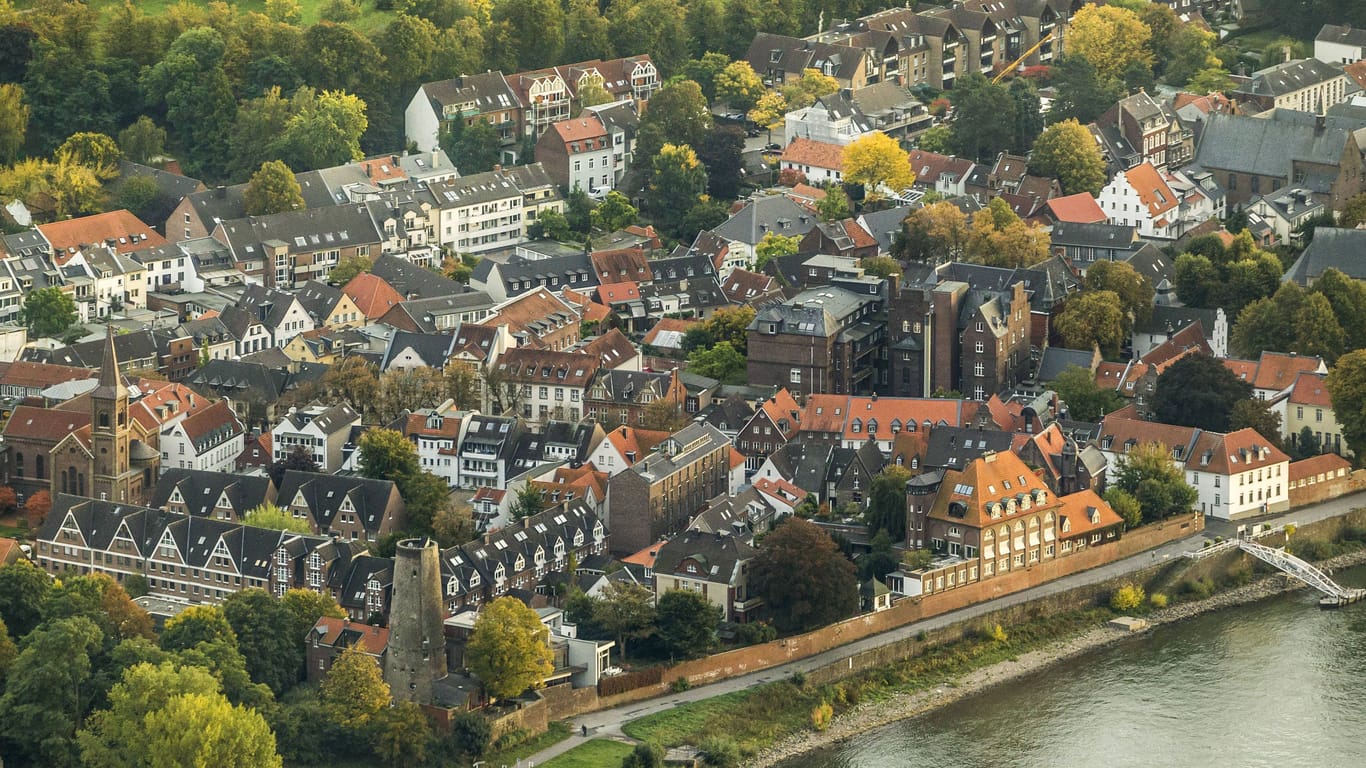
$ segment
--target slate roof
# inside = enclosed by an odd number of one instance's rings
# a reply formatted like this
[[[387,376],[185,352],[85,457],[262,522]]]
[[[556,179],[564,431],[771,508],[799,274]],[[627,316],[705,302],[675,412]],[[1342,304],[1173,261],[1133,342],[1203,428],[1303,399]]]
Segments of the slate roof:
[[[659,547],[653,569],[654,573],[673,574],[702,579],[709,582],[728,584],[736,582],[740,574],[740,565],[752,559],[757,553],[755,549],[736,536],[689,530],[671,539]],[[685,571],[685,563],[689,561],[696,563],[704,573],[699,574]]]
[[[802,236],[816,226],[817,217],[784,195],[767,195],[745,202],[742,207],[725,222],[713,228],[712,232],[728,241],[740,242],[752,245],[757,244],[770,231],[783,236]]]
[[[481,112],[495,111],[520,108],[520,103],[501,71],[489,71],[423,84],[420,88],[434,106],[436,114],[442,116],[444,106],[471,103]]]
[[[263,475],[251,475],[178,468],[170,468],[159,479],[149,503],[150,507],[166,510],[173,492],[178,489],[189,513],[203,517],[211,516],[220,499],[226,496],[236,514],[241,515],[274,497],[270,477]]]
[[[1309,58],[1277,64],[1254,72],[1250,81],[1236,89],[1235,93],[1241,93],[1270,96],[1274,97],[1295,92],[1343,75],[1341,69],[1313,58]]]
[[[426,365],[433,368],[444,368],[449,358],[452,345],[454,341],[454,335],[450,333],[429,333],[395,330],[389,341],[380,365],[380,371],[387,371],[395,356],[410,348],[421,360]]]
[[[1157,305],[1152,308],[1151,317],[1143,325],[1135,324],[1135,332],[1154,333],[1176,332],[1195,322],[1200,322],[1205,329],[1215,329],[1219,309],[1198,308]]]
[[[1013,441],[1013,434],[1004,431],[945,426],[936,426],[930,430],[923,467],[959,470],[969,465],[972,460],[991,452],[1009,452]]]
[[[277,504],[283,508],[291,505],[301,496],[307,502],[316,530],[327,530],[340,510],[344,499],[349,499],[361,523],[367,532],[377,532],[383,523],[391,498],[398,498],[393,481],[287,470],[282,480],[277,497]]]
[[[1359,127],[1355,122],[1333,117],[1326,117],[1323,131],[1316,130],[1316,115],[1277,109],[1268,117],[1215,114],[1209,116],[1197,147],[1194,164],[1206,170],[1220,170],[1291,179],[1291,162],[1311,163],[1337,167],[1354,130]]]
[[[282,241],[291,255],[361,246],[376,246],[383,240],[364,203],[338,204],[261,216],[254,216],[223,222],[221,231],[228,245],[238,260],[260,259],[265,256],[263,243],[267,241]]]
[[[283,420],[287,422],[299,431],[309,425],[315,425],[320,432],[325,435],[333,434],[343,430],[347,430],[359,419],[359,415],[345,403],[326,407],[317,406],[306,409],[299,409],[285,415]]]
[[[249,393],[256,392],[268,403],[276,401],[285,390],[291,377],[288,372],[256,363],[234,360],[210,360],[206,365],[196,370],[188,377],[187,382],[195,388],[221,396],[239,399]]]
[[[1305,288],[1329,269],[1335,269],[1354,279],[1366,281],[1366,230],[1320,227],[1315,230],[1313,240],[1281,279],[1285,282],[1294,282]]]
[[[1366,46],[1366,29],[1346,25],[1324,24],[1314,41],[1356,46]]]
[[[1038,364],[1035,379],[1039,382],[1050,382],[1054,380],[1069,366],[1077,366],[1089,371],[1093,362],[1094,354],[1091,350],[1077,350],[1051,346],[1045,349]]]

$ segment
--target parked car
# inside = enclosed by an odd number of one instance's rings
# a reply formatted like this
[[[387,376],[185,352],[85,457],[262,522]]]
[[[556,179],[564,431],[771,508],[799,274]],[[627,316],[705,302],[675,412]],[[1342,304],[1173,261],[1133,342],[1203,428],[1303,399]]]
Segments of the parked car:
[[[764,150],[768,152],[781,153],[783,149],[782,145],[775,143],[770,143],[764,146]]]
[[[756,138],[761,135],[761,131],[757,128],[751,127],[746,129],[745,133],[748,138]]]

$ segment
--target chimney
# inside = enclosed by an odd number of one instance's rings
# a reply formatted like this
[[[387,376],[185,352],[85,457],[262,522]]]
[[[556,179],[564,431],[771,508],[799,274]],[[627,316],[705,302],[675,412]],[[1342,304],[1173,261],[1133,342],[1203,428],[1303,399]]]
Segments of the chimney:
[[[1292,58],[1292,48],[1288,45],[1282,46],[1283,60],[1285,62],[1290,62]]]

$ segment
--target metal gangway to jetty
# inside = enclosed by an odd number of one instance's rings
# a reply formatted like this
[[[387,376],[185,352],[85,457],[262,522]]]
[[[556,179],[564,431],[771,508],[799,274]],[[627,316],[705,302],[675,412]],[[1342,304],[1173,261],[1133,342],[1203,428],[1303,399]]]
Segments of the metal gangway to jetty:
[[[1251,555],[1296,578],[1324,594],[1320,601],[1320,606],[1324,608],[1334,608],[1349,604],[1366,598],[1366,589],[1359,589],[1343,587],[1331,579],[1324,571],[1284,550],[1272,548],[1240,536],[1236,541],[1239,548]]]

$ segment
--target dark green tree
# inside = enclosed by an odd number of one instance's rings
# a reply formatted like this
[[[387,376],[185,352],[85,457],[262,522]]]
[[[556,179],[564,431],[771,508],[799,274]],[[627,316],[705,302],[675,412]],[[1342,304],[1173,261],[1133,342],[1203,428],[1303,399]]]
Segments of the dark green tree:
[[[880,474],[873,479],[869,493],[869,502],[865,517],[871,532],[884,531],[895,541],[903,541],[906,537],[906,484],[910,477],[909,471],[900,466],[889,464]]]
[[[22,639],[42,621],[42,606],[52,587],[52,578],[26,558],[0,568],[0,616],[13,638]]]
[[[1069,417],[1076,420],[1090,422],[1097,422],[1106,414],[1123,406],[1125,400],[1115,389],[1105,388],[1098,385],[1092,372],[1079,366],[1070,365],[1048,384],[1066,404]]]
[[[860,579],[883,579],[889,573],[895,570],[901,563],[901,559],[894,548],[892,540],[885,529],[878,529],[870,542],[870,551],[858,558],[859,573]]]
[[[1189,355],[1174,363],[1158,377],[1152,401],[1154,419],[1162,423],[1189,426],[1217,432],[1228,432],[1233,408],[1238,401],[1253,397],[1251,384],[1239,378],[1218,359],[1205,355]]]
[[[656,630],[662,643],[672,657],[683,659],[700,657],[709,652],[717,642],[717,632],[722,616],[722,609],[700,593],[680,590],[669,590],[658,599],[656,609]]]
[[[1230,416],[1230,430],[1234,431],[1246,428],[1251,428],[1278,449],[1283,449],[1281,434],[1282,416],[1270,409],[1267,401],[1257,398],[1251,398],[1246,400],[1241,400],[1234,404]]]
[[[1155,442],[1133,447],[1121,460],[1113,487],[1125,492],[1137,500],[1141,508],[1144,521],[1150,522],[1190,511],[1198,496],[1197,490],[1186,482],[1184,471],[1172,462],[1170,448]]]
[[[502,146],[498,133],[486,120],[475,120],[472,125],[464,126],[461,120],[452,122],[453,129],[442,135],[442,146],[463,175],[467,175],[489,171],[500,161]]]
[[[98,626],[87,617],[52,620],[24,637],[23,649],[8,674],[4,694],[0,698],[0,740],[7,758],[29,765],[76,767],[79,763],[75,737],[77,727],[88,712],[96,692],[90,684],[96,658],[105,639]]]
[[[712,120],[707,101],[698,84],[687,79],[670,83],[651,96],[649,108],[642,118],[635,153],[637,162],[648,167],[665,144],[700,146],[712,128]]]
[[[262,589],[247,589],[231,595],[222,605],[223,614],[236,635],[238,647],[246,661],[248,673],[254,682],[265,684],[278,696],[296,684],[303,670],[304,654],[303,635],[295,635],[296,623],[294,615],[281,602]]]
[[[707,193],[715,200],[732,200],[738,196],[741,182],[741,172],[743,165],[741,161],[745,138],[742,130],[737,126],[724,126],[711,131],[697,148],[697,155],[706,170],[707,182]]]
[[[855,566],[841,552],[829,535],[810,522],[790,517],[765,536],[750,567],[751,587],[763,598],[776,626],[783,632],[802,631],[824,625],[851,615],[857,610],[858,598]]]
[[[683,222],[689,210],[698,203],[707,183],[706,171],[689,145],[665,144],[656,156],[653,165],[653,173],[647,191],[647,202],[655,224],[659,229],[673,237],[684,239]]]
[[[1356,350],[1341,357],[1329,373],[1325,383],[1330,395],[1335,415],[1342,428],[1343,437],[1356,455],[1362,456],[1366,450],[1366,350]]]
[[[1044,118],[1040,100],[1036,89],[1028,79],[1016,78],[1011,83],[1007,90],[1013,105],[1013,138],[1011,149],[1013,153],[1021,155],[1027,154],[1044,127]]]
[[[41,337],[60,338],[78,319],[78,313],[74,301],[70,295],[56,285],[31,291],[25,295],[23,306],[20,312],[20,320],[28,329],[31,336]]]
[[[1058,93],[1047,115],[1050,123],[1074,119],[1084,125],[1092,122],[1112,106],[1123,94],[1123,84],[1101,80],[1094,66],[1082,56],[1072,55],[1060,58],[1052,67],[1052,84]]]
[[[980,73],[971,72],[958,80],[952,92],[956,113],[952,128],[951,146],[958,155],[982,161],[992,160],[1000,152],[1012,147],[1016,139],[1016,101],[1003,86],[993,84]]]

